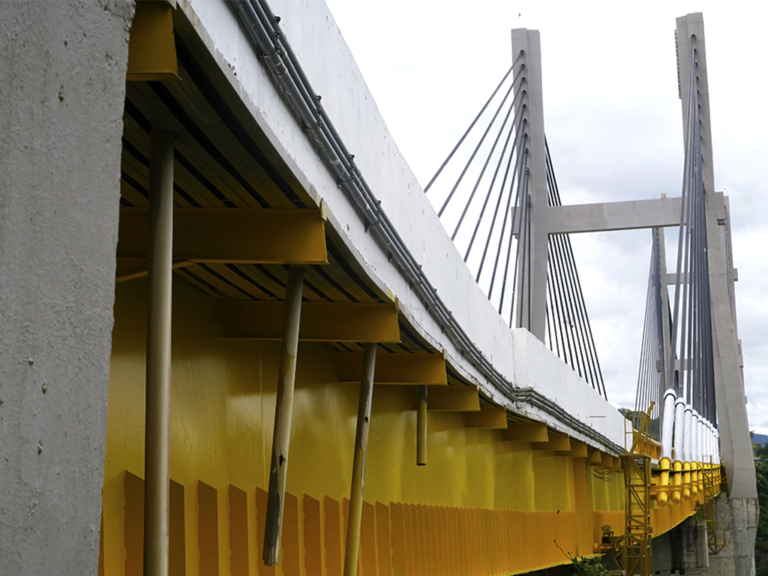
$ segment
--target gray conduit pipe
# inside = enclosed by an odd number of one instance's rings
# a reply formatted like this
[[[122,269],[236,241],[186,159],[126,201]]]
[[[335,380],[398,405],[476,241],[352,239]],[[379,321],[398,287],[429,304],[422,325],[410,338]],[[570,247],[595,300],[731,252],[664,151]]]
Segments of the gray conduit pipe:
[[[285,35],[279,27],[279,21],[264,0],[232,0],[233,5],[252,41],[256,45],[281,92],[301,121],[307,133],[318,146],[320,154],[335,177],[338,185],[359,210],[369,228],[369,232],[386,251],[425,306],[460,352],[494,385],[506,394],[511,403],[522,402],[527,403],[557,418],[572,429],[590,439],[606,451],[615,454],[623,453],[623,448],[589,426],[574,418],[559,406],[534,390],[517,388],[500,373],[482,354],[458,324],[422,271],[420,266],[408,249],[367,184],[329,118],[319,104],[320,98],[313,90]]]

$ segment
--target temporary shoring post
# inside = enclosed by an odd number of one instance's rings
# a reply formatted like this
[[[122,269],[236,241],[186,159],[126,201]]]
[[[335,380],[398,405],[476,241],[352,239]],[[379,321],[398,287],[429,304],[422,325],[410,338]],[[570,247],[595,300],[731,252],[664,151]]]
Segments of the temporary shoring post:
[[[283,518],[293,400],[294,393],[303,283],[303,269],[293,266],[289,271],[285,300],[285,311],[276,400],[276,410],[271,458],[263,556],[264,565],[270,566],[279,562],[281,528]]]
[[[526,130],[528,134],[529,166],[530,171],[531,225],[530,270],[530,282],[523,282],[518,291],[518,309],[522,311],[522,327],[527,327],[533,335],[543,342],[545,337],[547,261],[548,253],[548,232],[546,226],[546,213],[549,208],[548,203],[546,168],[546,154],[544,124],[540,36],[538,30],[516,29],[512,31],[513,61],[522,50],[521,65],[525,65],[525,82],[523,86],[525,94],[521,102],[527,106],[525,116],[527,120]]]
[[[698,93],[701,134],[702,161],[707,227],[707,247],[711,301],[715,378],[715,392],[719,426],[721,451],[728,481],[728,497],[733,498],[757,498],[755,471],[746,408],[737,336],[729,302],[728,279],[725,251],[721,234],[726,233],[725,228],[718,225],[718,220],[726,216],[722,196],[715,194],[714,183],[713,160],[703,17],[698,12],[677,19],[677,33],[679,72],[681,94],[688,94],[692,43],[692,36],[696,37]],[[687,101],[682,99],[684,123],[687,116]]]
[[[149,292],[147,334],[146,385],[144,549],[144,574],[148,576],[167,576],[169,555],[170,431],[171,339],[172,283],[173,180],[173,134],[152,128],[150,139],[149,242],[148,262]]]
[[[363,369],[360,388],[354,458],[345,554],[344,576],[357,576],[362,514],[365,466],[371,413],[377,343],[366,343],[364,348]]]
[[[417,466],[423,466],[427,464],[427,460],[428,410],[428,388],[426,385],[418,386],[418,391],[419,395],[417,413]]]

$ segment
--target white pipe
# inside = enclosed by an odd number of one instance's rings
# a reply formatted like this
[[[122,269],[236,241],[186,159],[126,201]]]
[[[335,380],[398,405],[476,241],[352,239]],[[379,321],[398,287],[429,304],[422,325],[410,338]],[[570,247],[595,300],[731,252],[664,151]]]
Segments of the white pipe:
[[[684,414],[683,450],[683,462],[691,462],[692,438],[692,407],[686,404]]]
[[[673,389],[669,389],[664,393],[663,408],[663,413],[662,444],[661,459],[666,458],[671,459],[672,453],[673,434],[675,413],[674,414],[676,394]]]
[[[675,402],[675,417],[674,440],[674,461],[683,462],[684,459],[683,448],[684,417],[685,403],[682,398],[677,398]]]
[[[710,424],[707,420],[703,420],[703,454],[704,462],[709,463],[711,456],[711,428]]]
[[[697,411],[693,409],[692,413],[691,438],[691,462],[700,462],[700,457],[699,442],[700,436],[699,415]]]
[[[720,436],[719,430],[715,430],[715,441],[714,445],[715,447],[714,451],[715,455],[715,464],[720,465],[721,461],[719,440]]]
[[[705,448],[704,448],[706,433],[705,421],[703,416],[699,416],[699,423],[697,437],[697,444],[698,448],[697,453],[699,462],[704,462],[705,460],[704,456]]]

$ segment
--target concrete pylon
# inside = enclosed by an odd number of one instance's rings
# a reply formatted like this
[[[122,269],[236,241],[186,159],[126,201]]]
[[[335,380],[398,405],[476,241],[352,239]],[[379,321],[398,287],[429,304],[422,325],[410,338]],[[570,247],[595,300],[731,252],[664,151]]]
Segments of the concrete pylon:
[[[729,245],[726,204],[723,195],[715,193],[704,26],[702,13],[694,13],[677,19],[678,69],[681,95],[687,94],[690,87],[692,62],[695,62],[701,134],[701,149],[707,225],[707,241],[712,320],[716,402],[720,435],[720,448],[726,471],[728,490],[727,498],[718,503],[718,518],[726,529],[726,548],[718,555],[710,558],[709,574],[749,576],[755,573],[754,560],[754,546],[759,509],[757,502],[755,471],[746,408],[740,348],[736,327],[735,308],[732,304],[734,290],[733,277],[730,273],[726,250]],[[684,124],[689,116],[687,98],[681,98]]]
[[[513,61],[520,56],[518,63],[524,77],[522,105],[526,107],[524,113],[527,156],[528,198],[522,198],[521,202],[530,202],[529,258],[521,258],[517,277],[521,279],[516,304],[521,320],[518,327],[525,327],[543,343],[545,336],[548,243],[547,214],[549,209],[546,166],[546,148],[544,126],[541,53],[539,31],[515,28],[512,32]]]

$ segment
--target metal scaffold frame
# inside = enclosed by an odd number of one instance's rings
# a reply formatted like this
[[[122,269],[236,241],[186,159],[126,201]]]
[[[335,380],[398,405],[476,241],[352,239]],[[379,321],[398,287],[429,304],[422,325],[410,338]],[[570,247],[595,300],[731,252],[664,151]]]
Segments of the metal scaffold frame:
[[[622,567],[627,575],[635,575],[638,569],[641,576],[651,576],[651,539],[652,529],[650,519],[650,508],[651,458],[644,454],[623,454],[620,458],[625,481],[625,533],[621,541]]]
[[[718,473],[719,467],[716,468],[711,462],[702,467],[704,496],[704,502],[699,504],[698,508],[698,512],[700,516],[704,521],[707,531],[707,542],[710,555],[716,555],[720,553],[726,545],[725,529],[718,530],[716,506],[715,498],[720,491]]]
[[[652,572],[652,531],[650,510],[651,506],[651,457],[646,454],[625,453],[620,456],[621,467],[625,482],[625,528],[623,536],[614,536],[609,526],[603,526],[603,540],[600,552],[604,554],[610,554],[624,575],[631,576],[638,574],[642,576],[650,576]]]

